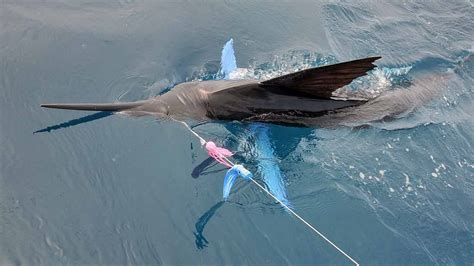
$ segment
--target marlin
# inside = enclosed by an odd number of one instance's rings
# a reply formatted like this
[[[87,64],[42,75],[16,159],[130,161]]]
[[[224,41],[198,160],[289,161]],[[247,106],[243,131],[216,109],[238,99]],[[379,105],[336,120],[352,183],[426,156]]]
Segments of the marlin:
[[[230,80],[196,81],[181,83],[165,94],[144,101],[108,103],[54,103],[42,104],[41,107],[61,109],[92,111],[104,111],[136,116],[150,115],[160,119],[170,118],[181,121],[196,121],[203,122],[221,120],[231,120],[255,122],[263,122],[286,125],[312,127],[317,126],[318,120],[313,119],[320,117],[352,107],[363,105],[368,100],[354,99],[338,99],[333,96],[333,92],[349,84],[354,80],[365,75],[375,67],[374,62],[382,57],[376,56],[319,67],[306,69],[267,80]]]

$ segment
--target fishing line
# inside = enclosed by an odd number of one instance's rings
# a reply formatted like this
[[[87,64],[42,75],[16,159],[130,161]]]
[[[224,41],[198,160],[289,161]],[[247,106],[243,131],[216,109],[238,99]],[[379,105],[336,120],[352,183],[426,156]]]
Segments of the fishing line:
[[[333,247],[339,252],[352,262],[357,266],[359,266],[359,263],[340,248],[336,244],[330,240],[323,234],[313,226],[294,211],[287,205],[279,199],[263,186],[256,181],[251,175],[246,175],[245,178],[251,181],[275,200],[289,212],[292,214],[305,225]],[[173,119],[175,121],[181,123],[194,135],[199,139],[202,146],[203,146],[207,143],[209,143],[190,127],[186,122]],[[238,166],[225,156],[220,157],[218,158],[224,160],[227,164],[223,163],[219,160],[212,156],[215,159],[219,162],[231,168],[231,170],[236,166]],[[245,170],[247,169],[241,167]]]

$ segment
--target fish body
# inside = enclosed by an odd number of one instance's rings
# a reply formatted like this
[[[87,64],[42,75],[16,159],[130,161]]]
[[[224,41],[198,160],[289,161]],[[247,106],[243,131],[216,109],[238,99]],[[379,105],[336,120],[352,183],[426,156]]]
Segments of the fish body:
[[[355,79],[364,75],[376,66],[372,63],[381,57],[371,57],[337,64],[303,70],[268,80],[229,80],[197,81],[181,83],[165,94],[147,100],[127,103],[93,104],[43,104],[42,107],[62,109],[121,112],[135,116],[151,115],[159,118],[170,117],[174,119],[183,121],[188,120],[204,121],[217,120],[231,120],[263,122],[301,126],[315,126],[308,122],[308,118],[319,117],[345,108],[363,104],[367,101],[334,99],[331,94],[339,88],[349,84]]]

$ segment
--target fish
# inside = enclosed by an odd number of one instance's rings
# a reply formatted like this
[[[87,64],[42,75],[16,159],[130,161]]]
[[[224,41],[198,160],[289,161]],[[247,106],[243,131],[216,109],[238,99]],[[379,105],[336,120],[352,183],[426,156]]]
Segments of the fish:
[[[317,127],[317,123],[313,123],[311,118],[320,117],[352,107],[365,104],[369,100],[359,99],[338,99],[333,96],[334,91],[349,84],[354,80],[365,75],[376,67],[374,63],[381,56],[375,56],[340,63],[307,69],[266,80],[255,80],[251,79],[237,80],[224,80],[192,81],[179,84],[166,93],[146,100],[131,102],[101,103],[49,103],[41,104],[41,107],[48,108],[90,111],[101,111],[125,114],[131,116],[153,116],[159,119],[172,119],[180,121],[223,121],[261,122],[294,126]]]

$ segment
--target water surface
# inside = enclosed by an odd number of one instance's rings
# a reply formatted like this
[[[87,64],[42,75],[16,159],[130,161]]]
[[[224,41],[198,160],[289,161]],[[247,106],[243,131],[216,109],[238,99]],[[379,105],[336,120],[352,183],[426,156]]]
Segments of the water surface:
[[[292,3],[217,2],[85,1],[2,1],[0,11],[0,264],[272,264],[345,264],[349,262],[251,184],[241,180],[233,189],[229,202],[221,203],[223,172],[217,167],[208,168],[207,174],[192,175],[193,169],[207,158],[198,141],[181,125],[168,121],[157,122],[150,118],[134,118],[86,113],[40,109],[41,102],[104,102],[136,100],[152,97],[180,82],[211,77],[218,71],[221,46],[233,36],[238,67],[250,69],[252,76],[265,78],[310,66],[382,54],[378,70],[355,88],[366,93],[406,89],[415,83],[439,92],[428,100],[421,94],[409,96],[419,105],[393,119],[335,128],[311,129],[271,126],[271,137],[290,201],[297,211],[362,264],[472,264],[474,260],[474,161],[473,153],[474,9],[470,1],[375,2],[348,3],[343,1]],[[256,171],[252,141],[241,144],[246,133],[238,123],[212,123],[196,128],[204,136],[239,152],[237,159]]]

